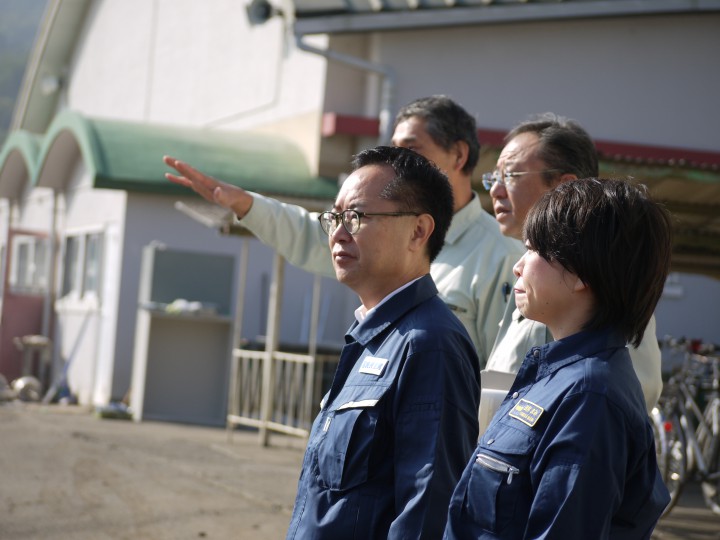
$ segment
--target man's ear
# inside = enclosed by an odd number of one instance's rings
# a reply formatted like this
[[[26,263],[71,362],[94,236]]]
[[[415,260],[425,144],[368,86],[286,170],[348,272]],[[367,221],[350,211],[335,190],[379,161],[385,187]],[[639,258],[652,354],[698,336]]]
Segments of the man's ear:
[[[578,178],[575,174],[571,173],[564,173],[554,182],[553,187],[555,187],[561,183],[568,182],[568,181],[577,180]]]
[[[454,147],[455,161],[454,166],[455,170],[462,170],[465,166],[468,160],[469,148],[468,144],[464,141],[459,140],[454,143]]]
[[[430,236],[434,230],[435,225],[433,217],[430,214],[424,213],[416,217],[416,222],[412,234],[410,245],[412,250],[423,249],[427,244]]]

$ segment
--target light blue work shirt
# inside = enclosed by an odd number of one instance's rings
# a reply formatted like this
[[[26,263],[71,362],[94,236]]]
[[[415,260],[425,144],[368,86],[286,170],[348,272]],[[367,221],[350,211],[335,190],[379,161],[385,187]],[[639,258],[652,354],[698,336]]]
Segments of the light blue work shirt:
[[[517,373],[527,353],[532,347],[544,344],[554,340],[546,326],[540,322],[524,318],[516,307],[514,291],[512,292],[493,347],[486,369],[508,373]],[[640,383],[648,412],[655,406],[662,391],[662,369],[661,354],[656,335],[656,323],[653,315],[648,324],[639,347],[628,346],[634,370]]]

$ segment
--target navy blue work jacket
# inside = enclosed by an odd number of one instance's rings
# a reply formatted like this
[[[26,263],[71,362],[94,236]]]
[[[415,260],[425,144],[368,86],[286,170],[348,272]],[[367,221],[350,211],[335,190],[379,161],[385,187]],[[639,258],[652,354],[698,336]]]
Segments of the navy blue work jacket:
[[[641,539],[649,537],[669,498],[656,463],[653,433],[647,417],[643,395],[622,336],[615,331],[584,331],[530,350],[510,391],[483,435],[452,497],[445,539],[519,539],[523,538],[584,539]]]
[[[317,539],[348,540],[442,538],[450,496],[477,442],[478,432],[479,376],[475,349],[464,327],[439,298],[432,277],[426,275],[381,304],[361,324],[354,323],[345,337],[346,341],[332,385],[313,424],[303,463],[296,500],[287,538],[300,540]]]

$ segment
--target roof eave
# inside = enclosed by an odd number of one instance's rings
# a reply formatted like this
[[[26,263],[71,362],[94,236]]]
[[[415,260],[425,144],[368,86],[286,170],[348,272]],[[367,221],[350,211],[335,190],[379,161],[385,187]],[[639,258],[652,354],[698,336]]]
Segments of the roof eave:
[[[606,0],[589,2],[528,3],[428,9],[413,9],[397,11],[364,12],[347,13],[340,15],[312,16],[304,17],[298,13],[294,25],[294,32],[299,35],[352,33],[420,29],[444,27],[573,19],[595,17],[622,17],[646,15],[676,14],[720,11],[720,0]]]
[[[16,103],[10,129],[23,129],[36,133],[44,133],[53,119],[72,56],[90,4],[90,0],[49,0],[30,55]]]

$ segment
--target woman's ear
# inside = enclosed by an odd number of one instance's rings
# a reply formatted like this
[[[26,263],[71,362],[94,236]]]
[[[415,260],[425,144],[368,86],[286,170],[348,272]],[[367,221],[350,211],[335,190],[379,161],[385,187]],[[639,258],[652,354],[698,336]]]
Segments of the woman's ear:
[[[575,276],[575,282],[573,286],[573,291],[576,292],[580,292],[588,289],[588,286],[579,277]]]

